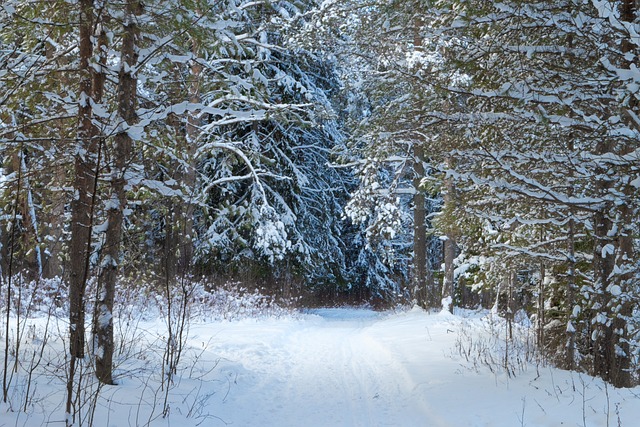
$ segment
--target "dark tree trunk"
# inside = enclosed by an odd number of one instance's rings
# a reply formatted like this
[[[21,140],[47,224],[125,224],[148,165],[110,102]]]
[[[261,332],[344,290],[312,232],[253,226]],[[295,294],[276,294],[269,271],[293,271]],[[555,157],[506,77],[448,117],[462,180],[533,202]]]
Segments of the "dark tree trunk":
[[[576,318],[574,314],[574,307],[576,304],[576,277],[575,244],[575,221],[572,217],[569,221],[569,225],[567,246],[569,263],[567,275],[567,284],[565,304],[568,313],[567,336],[565,368],[571,370],[575,368],[574,364],[576,353],[575,355],[576,341],[575,335],[576,327]]]
[[[594,258],[594,272],[598,304],[597,309],[606,315],[606,323],[596,322],[595,328],[596,334],[594,345],[594,374],[618,387],[631,387],[629,334],[627,320],[632,314],[632,304],[625,296],[630,290],[628,285],[631,279],[632,270],[628,268],[635,258],[632,234],[633,213],[631,207],[634,192],[628,184],[624,184],[623,193],[628,202],[617,206],[608,201],[603,209],[595,215],[594,224],[596,243]],[[596,148],[596,154],[602,155],[612,153],[623,156],[633,151],[634,147],[627,144],[622,139],[615,142],[601,142]],[[619,4],[620,19],[631,24],[636,19],[637,7],[635,0],[622,0]],[[606,166],[596,170],[596,175],[601,177],[596,185],[603,195],[610,193],[614,183],[607,176]],[[632,97],[627,105],[622,105],[623,113],[630,111],[638,115],[638,101]],[[636,47],[626,38],[622,38],[619,47],[623,52],[631,52]],[[630,126],[638,128],[634,121],[630,119]],[[612,219],[615,215],[616,220],[615,227]]]
[[[537,314],[536,330],[537,336],[537,346],[540,350],[545,348],[545,335],[544,331],[545,321],[545,290],[546,268],[544,262],[540,262],[540,277],[538,285],[538,290],[536,314]]]
[[[94,4],[92,0],[79,0],[79,91],[77,149],[75,157],[73,185],[74,195],[71,204],[71,235],[69,252],[70,258],[69,293],[69,320],[70,324],[69,349],[70,354],[67,387],[66,412],[71,418],[67,420],[67,425],[72,425],[75,421],[76,407],[78,395],[74,397],[75,389],[75,377],[78,361],[84,358],[85,350],[85,295],[90,265],[90,256],[93,220],[97,186],[97,178],[100,159],[100,147],[98,132],[92,121],[92,105],[97,95],[101,95],[102,88],[96,86],[101,79],[94,80],[94,71],[91,65],[91,60],[93,53]]]
[[[165,217],[164,266],[165,280],[169,282],[175,279],[177,275],[184,275],[191,272],[194,247],[194,219],[196,172],[196,165],[195,154],[202,121],[197,112],[189,111],[185,117],[171,116],[167,122],[174,129],[178,143],[177,151],[183,158],[183,162],[173,162],[175,173],[172,178],[181,184],[184,191],[183,198],[179,200],[169,200]],[[200,103],[200,85],[203,66],[195,61],[190,65],[187,91],[190,103],[194,105]],[[192,42],[192,52],[197,58],[199,48],[195,38]],[[182,75],[176,71],[176,79],[183,79]],[[178,97],[183,96],[182,92],[178,91],[173,95]]]
[[[179,223],[182,229],[178,231],[180,252],[179,262],[180,270],[180,274],[184,275],[191,271],[194,246],[194,218],[196,174],[196,157],[197,140],[200,134],[202,122],[198,112],[189,112],[187,117],[186,136],[186,146],[184,150],[186,157],[186,169],[182,177],[183,187],[188,190],[187,199],[183,206],[181,221]],[[197,104],[201,102],[200,89],[203,67],[199,62],[195,61],[191,64],[190,73],[189,98],[190,103]],[[197,40],[192,39],[192,53],[198,58],[199,48]]]
[[[593,344],[594,354],[594,374],[609,382],[610,378],[611,358],[612,355],[609,349],[612,337],[611,330],[611,326],[606,324],[607,319],[597,315],[597,312],[603,312],[609,314],[607,309],[609,305],[610,295],[607,291],[609,283],[609,278],[613,270],[614,264],[614,257],[610,250],[604,251],[603,249],[612,243],[610,239],[607,235],[612,225],[605,211],[601,211],[594,214],[594,231],[596,239],[593,262],[593,266],[595,287],[595,303],[593,306],[596,317],[596,321],[594,325],[595,339]]]
[[[79,65],[80,75],[78,116],[79,120],[78,135],[78,153],[75,158],[73,188],[75,192],[71,205],[70,278],[69,288],[70,318],[70,353],[72,357],[83,358],[85,345],[85,291],[88,274],[91,239],[92,215],[94,201],[95,179],[97,165],[96,156],[99,147],[92,122],[92,110],[91,101],[94,97],[92,81],[93,75],[90,65],[93,49],[92,35],[94,16],[93,0],[79,0],[80,12],[79,47],[80,61]]]
[[[614,318],[612,327],[615,338],[613,345],[613,370],[616,374],[613,380],[613,384],[619,387],[632,387],[630,336],[627,322],[633,313],[632,302],[623,296],[631,292],[630,284],[633,279],[634,263],[637,257],[634,247],[634,213],[632,208],[636,192],[627,182],[622,189],[626,202],[619,206],[619,232],[615,239],[616,253],[615,265],[621,272],[616,275],[614,279],[621,292],[620,297],[616,297],[613,316]],[[621,7],[621,20],[630,23],[636,22],[638,11],[638,4],[636,0],[623,0]],[[619,154],[627,155],[637,148],[637,144],[633,143],[623,143],[619,150]],[[637,116],[639,114],[638,107],[638,101],[636,97],[631,97],[627,108]],[[629,52],[638,48],[628,39],[624,39],[621,48],[623,52]],[[637,124],[631,120],[631,126],[638,128]],[[628,63],[629,67],[636,64]]]
[[[132,140],[127,128],[136,122],[137,77],[135,73],[138,57],[136,48],[139,34],[136,18],[140,11],[141,6],[138,0],[129,0],[126,5],[125,30],[123,37],[121,51],[121,65],[119,74],[117,98],[119,119],[122,123],[120,131],[115,136],[113,152],[113,167],[110,181],[111,187],[111,198],[107,211],[107,227],[103,252],[102,269],[98,285],[98,292],[93,321],[94,348],[96,371],[96,376],[102,383],[113,384],[112,366],[114,350],[113,323],[113,309],[116,283],[120,264],[120,250],[122,243],[124,213],[127,203],[125,187],[126,183],[125,173],[132,153]]]

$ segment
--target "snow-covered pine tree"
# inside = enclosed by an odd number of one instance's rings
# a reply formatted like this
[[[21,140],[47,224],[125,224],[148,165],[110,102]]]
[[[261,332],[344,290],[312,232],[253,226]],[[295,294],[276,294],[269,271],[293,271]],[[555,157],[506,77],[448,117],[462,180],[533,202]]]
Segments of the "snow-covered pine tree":
[[[564,348],[571,367],[575,360],[592,372],[619,386],[628,385],[633,323],[632,281],[624,279],[638,274],[631,237],[637,215],[634,156],[637,152],[632,53],[637,48],[632,40],[636,17],[634,12],[624,14],[625,2],[568,1],[564,2],[480,2],[473,5],[458,2],[438,1],[440,22],[434,35],[447,43],[452,58],[472,78],[472,91],[455,86],[449,89],[464,94],[471,113],[466,121],[467,138],[454,155],[465,159],[464,168],[454,167],[450,173],[477,202],[472,206],[480,218],[496,225],[491,229],[505,235],[492,247],[504,255],[528,259],[532,272],[540,262],[547,263],[558,286],[554,291],[562,295],[558,320],[565,322],[564,339],[557,343],[557,348]]]

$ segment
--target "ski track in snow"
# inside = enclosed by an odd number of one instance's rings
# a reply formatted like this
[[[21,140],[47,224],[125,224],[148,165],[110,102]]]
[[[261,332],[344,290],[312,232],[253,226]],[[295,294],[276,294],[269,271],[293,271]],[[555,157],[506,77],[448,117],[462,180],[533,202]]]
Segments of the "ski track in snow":
[[[507,377],[496,364],[489,368],[472,349],[469,359],[463,358],[456,349],[457,340],[470,340],[486,348],[486,313],[430,314],[418,309],[397,313],[343,308],[313,310],[291,318],[248,319],[239,321],[193,322],[190,327],[188,345],[182,357],[177,378],[166,396],[171,416],[164,418],[161,413],[164,391],[160,382],[164,327],[162,320],[141,322],[135,332],[133,354],[119,361],[118,386],[104,388],[97,402],[94,426],[99,427],[143,426],[158,427],[454,427],[574,427],[637,426],[640,418],[640,386],[627,390],[615,389],[592,377],[545,366],[530,366],[515,377]],[[47,371],[34,376],[34,406],[29,414],[16,411],[16,406],[0,406],[0,424],[31,427],[64,424],[64,378],[61,373]],[[20,403],[23,379],[16,378],[13,401]],[[62,340],[53,340],[50,349],[54,358],[62,353]],[[32,319],[41,329],[46,319]]]
[[[320,310],[303,325],[287,332],[266,325],[258,326],[250,334],[255,341],[249,343],[242,338],[240,329],[247,330],[247,325],[223,325],[209,351],[219,355],[225,360],[240,362],[245,372],[236,381],[239,388],[252,388],[252,393],[232,395],[225,404],[239,408],[238,412],[224,408],[232,419],[222,416],[225,421],[238,425],[317,426],[358,426],[439,425],[435,422],[431,423],[427,407],[411,407],[410,395],[415,392],[416,385],[403,365],[401,357],[390,348],[390,344],[376,337],[374,327],[384,316],[368,311],[344,311],[349,315],[333,310]],[[260,411],[269,407],[268,416]]]
[[[445,313],[428,314],[418,309],[396,314],[350,309],[324,309],[311,311],[301,319],[256,320],[214,325],[209,352],[221,358],[220,369],[235,379],[223,403],[209,409],[228,426],[292,427],[515,427],[596,426],[617,425],[618,419],[615,409],[619,404],[621,426],[634,426],[640,414],[640,387],[629,392],[609,389],[608,398],[601,380],[555,369],[531,367],[514,378],[491,372],[485,367],[475,367],[456,354],[455,345],[459,329],[466,319]],[[468,321],[478,326],[478,318]]]

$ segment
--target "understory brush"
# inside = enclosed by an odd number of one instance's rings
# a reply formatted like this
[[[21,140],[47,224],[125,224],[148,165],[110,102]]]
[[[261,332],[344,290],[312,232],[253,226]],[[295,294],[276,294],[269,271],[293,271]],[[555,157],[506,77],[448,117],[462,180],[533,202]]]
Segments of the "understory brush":
[[[132,426],[157,425],[161,419],[190,419],[189,425],[197,425],[214,416],[207,403],[214,394],[228,392],[229,383],[215,371],[219,363],[201,357],[207,350],[207,342],[197,349],[188,345],[190,325],[195,322],[234,321],[246,318],[281,317],[295,315],[291,304],[233,284],[214,287],[202,281],[184,279],[159,290],[156,285],[122,280],[118,283],[114,307],[114,378],[116,386],[103,385],[95,378],[92,348],[87,348],[85,358],[79,360],[73,382],[74,392],[71,413],[65,413],[64,391],[68,384],[69,373],[68,340],[69,335],[67,285],[60,279],[28,280],[21,276],[15,276],[9,294],[6,286],[0,287],[0,339],[4,360],[1,409],[0,413],[11,414],[17,425],[47,425],[51,423],[70,426],[117,425],[125,421]],[[95,282],[89,282],[87,296],[95,295]],[[86,310],[90,314],[93,309],[93,298],[88,298]],[[87,347],[91,347],[92,339],[87,339]],[[122,408],[127,408],[127,414],[121,414]]]
[[[544,361],[541,354],[536,345],[536,337],[535,330],[531,325],[523,311],[516,314],[514,321],[510,321],[493,313],[488,312],[484,317],[465,319],[459,328],[455,343],[455,351],[464,358],[470,369],[477,371],[487,369],[494,374],[505,374],[509,377],[513,377],[533,366],[539,367]]]
[[[193,320],[210,321],[226,320],[230,321],[253,318],[281,317],[295,315],[296,299],[286,299],[264,294],[258,289],[250,289],[235,282],[214,285],[204,280],[186,279],[180,283],[171,286],[169,295],[163,290],[159,290],[157,284],[137,282],[129,279],[122,279],[117,284],[114,307],[114,315],[120,319],[141,318],[150,321],[162,315],[163,310],[168,306],[170,298],[188,298],[189,312]],[[68,286],[61,278],[30,280],[18,275],[13,278],[14,285],[11,290],[11,295],[7,297],[7,287],[0,287],[0,309],[5,312],[9,300],[11,313],[22,318],[47,316],[51,315],[62,318],[68,316]],[[90,280],[85,294],[92,296],[96,293],[96,281]],[[93,309],[93,298],[88,298],[86,311],[90,313]]]

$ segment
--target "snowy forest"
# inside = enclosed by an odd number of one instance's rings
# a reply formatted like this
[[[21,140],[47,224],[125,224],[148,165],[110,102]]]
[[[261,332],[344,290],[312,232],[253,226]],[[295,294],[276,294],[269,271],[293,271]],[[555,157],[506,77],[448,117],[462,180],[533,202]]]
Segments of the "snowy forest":
[[[0,7],[0,305],[2,316],[3,403],[12,411],[29,413],[33,400],[31,386],[56,325],[66,426],[98,424],[85,387],[89,381],[96,390],[119,383],[117,370],[125,347],[122,338],[130,307],[156,307],[166,329],[161,338],[160,417],[170,416],[169,393],[187,346],[190,316],[224,291],[294,309],[364,305],[380,310],[417,307],[426,312],[487,309],[504,319],[508,343],[527,318],[537,355],[554,367],[595,377],[615,388],[631,388],[640,384],[640,6],[635,0],[323,0],[1,0]],[[44,332],[27,324],[33,316],[47,319]]]

